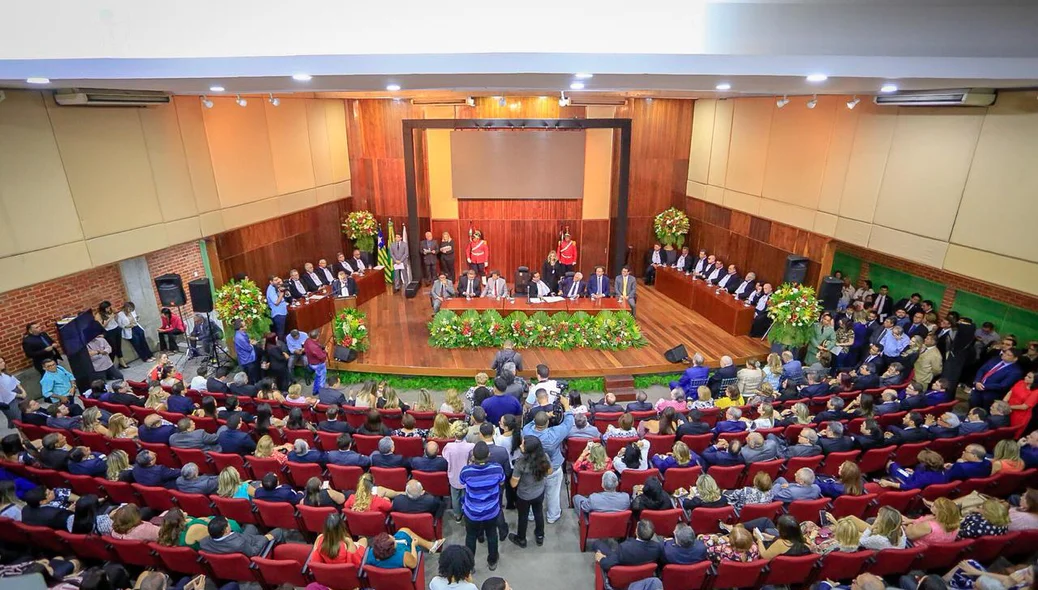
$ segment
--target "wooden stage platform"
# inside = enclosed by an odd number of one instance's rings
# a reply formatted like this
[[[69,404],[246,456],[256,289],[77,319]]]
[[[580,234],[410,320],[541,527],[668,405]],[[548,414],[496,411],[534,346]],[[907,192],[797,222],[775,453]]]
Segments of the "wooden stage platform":
[[[684,343],[690,356],[696,352],[703,354],[710,366],[716,367],[721,356],[728,354],[739,364],[749,357],[765,357],[769,350],[766,344],[746,336],[732,336],[706,319],[650,287],[639,284],[637,319],[649,346],[621,351],[521,349],[526,375],[532,375],[536,365],[543,362],[551,367],[554,377],[599,377],[609,375],[650,374],[683,370],[686,365],[668,363],[663,356],[665,350]],[[494,355],[495,349],[437,349],[429,346],[427,324],[433,315],[427,288],[423,287],[414,299],[408,300],[400,293],[387,292],[363,304],[360,308],[367,313],[371,334],[369,351],[359,355],[357,361],[347,364],[332,362],[330,368],[347,371],[430,376],[472,376],[478,371],[487,369]]]

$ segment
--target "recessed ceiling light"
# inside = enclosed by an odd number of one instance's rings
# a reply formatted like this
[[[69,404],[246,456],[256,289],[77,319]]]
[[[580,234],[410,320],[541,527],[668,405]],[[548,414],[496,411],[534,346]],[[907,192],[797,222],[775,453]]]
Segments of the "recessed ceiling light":
[[[208,89],[212,92],[222,92],[226,89],[222,86],[218,85],[214,85]]]
[[[293,80],[301,82],[305,82],[309,81],[313,78],[310,74],[302,73],[297,73],[292,75]]]
[[[51,79],[44,77],[31,77],[26,79],[26,82],[30,84],[49,84]]]
[[[584,83],[580,82],[574,82],[570,84],[570,89],[573,90],[580,90],[584,89],[585,85]]]
[[[401,86],[397,84],[390,84],[386,86],[386,90],[389,91],[399,91],[401,88]]]
[[[818,73],[809,74],[806,78],[807,82],[818,83],[822,82],[827,81],[828,77],[826,74]]]
[[[898,89],[897,85],[889,83],[881,85],[880,92],[889,93],[896,92]]]
[[[589,79],[593,77],[593,73],[576,73],[574,78],[581,79]]]
[[[731,85],[728,83],[724,82],[716,85],[715,88],[720,91],[726,91],[731,89]]]

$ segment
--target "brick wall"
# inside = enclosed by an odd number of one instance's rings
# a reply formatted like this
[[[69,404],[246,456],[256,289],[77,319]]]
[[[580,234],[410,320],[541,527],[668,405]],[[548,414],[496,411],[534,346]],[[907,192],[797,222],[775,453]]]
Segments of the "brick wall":
[[[123,304],[125,294],[118,265],[107,265],[97,268],[0,294],[0,355],[6,360],[9,370],[16,371],[32,365],[21,350],[21,341],[27,322],[40,322],[51,336],[57,338],[55,322],[62,317],[88,309],[96,309],[101,301],[108,300],[117,308]],[[192,279],[205,276],[199,244],[195,241],[175,246],[145,255],[152,277],[173,272],[181,275],[185,284]],[[186,319],[191,311],[190,298],[182,309]]]

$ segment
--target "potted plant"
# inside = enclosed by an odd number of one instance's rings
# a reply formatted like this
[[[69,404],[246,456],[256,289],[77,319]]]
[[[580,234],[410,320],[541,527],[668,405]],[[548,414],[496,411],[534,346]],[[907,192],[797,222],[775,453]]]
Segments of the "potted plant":
[[[654,220],[654,231],[658,239],[666,250],[673,250],[682,246],[689,231],[690,227],[689,219],[685,213],[677,209],[672,207],[658,214]]]
[[[342,223],[342,232],[350,239],[354,242],[355,247],[364,252],[370,253],[374,250],[375,236],[377,232],[377,223],[374,217],[369,211],[363,210],[352,212],[348,214],[344,223]]]
[[[773,344],[779,344],[785,350],[796,350],[808,344],[811,340],[814,326],[818,322],[821,312],[814,288],[786,283],[772,293],[769,299],[767,312],[773,323],[768,333],[768,338]]]

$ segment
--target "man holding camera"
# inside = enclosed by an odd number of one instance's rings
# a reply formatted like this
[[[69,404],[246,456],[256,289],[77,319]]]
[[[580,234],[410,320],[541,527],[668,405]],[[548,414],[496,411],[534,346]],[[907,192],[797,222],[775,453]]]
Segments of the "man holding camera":
[[[266,293],[267,302],[269,307],[273,324],[273,330],[277,335],[279,339],[284,340],[286,332],[287,311],[288,305],[286,301],[286,290],[282,283],[282,278],[272,275],[269,279],[269,283]]]

